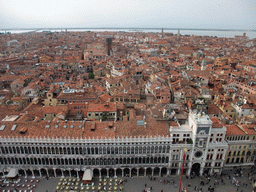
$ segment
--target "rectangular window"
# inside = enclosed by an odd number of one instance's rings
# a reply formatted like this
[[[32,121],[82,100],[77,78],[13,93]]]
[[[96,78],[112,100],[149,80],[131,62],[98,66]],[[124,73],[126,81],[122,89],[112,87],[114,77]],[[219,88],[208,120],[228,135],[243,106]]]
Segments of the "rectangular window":
[[[199,147],[203,147],[203,140],[200,140],[199,143]]]

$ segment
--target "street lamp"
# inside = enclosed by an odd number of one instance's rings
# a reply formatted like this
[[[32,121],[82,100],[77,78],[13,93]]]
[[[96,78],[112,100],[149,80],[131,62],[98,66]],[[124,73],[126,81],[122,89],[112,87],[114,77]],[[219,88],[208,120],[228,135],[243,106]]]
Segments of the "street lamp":
[[[183,174],[184,166],[185,159],[187,150],[188,149],[184,148],[184,152],[183,159],[182,167],[180,181],[179,188],[179,192],[180,192],[181,189],[182,179]]]

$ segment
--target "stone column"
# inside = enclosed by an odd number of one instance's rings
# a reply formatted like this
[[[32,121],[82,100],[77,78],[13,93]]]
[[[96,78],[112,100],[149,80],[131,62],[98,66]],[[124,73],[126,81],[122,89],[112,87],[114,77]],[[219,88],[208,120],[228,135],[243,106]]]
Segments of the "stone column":
[[[114,168],[114,176],[116,179],[117,175],[116,177],[116,172],[117,168]]]
[[[32,172],[32,178],[35,178],[34,171],[33,169]]]
[[[25,178],[27,178],[27,176],[26,169],[24,169]]]
[[[109,178],[109,168],[106,168],[107,172],[107,178]]]
[[[72,177],[71,173],[71,169],[69,169],[69,173],[70,177]]]
[[[179,167],[177,170],[177,175],[180,175],[181,171]]]
[[[131,177],[131,168],[129,168],[129,177]]]
[[[213,175],[213,168],[211,168],[209,174],[212,175]]]
[[[161,175],[162,167],[159,167],[159,178]]]
[[[64,178],[64,174],[62,168],[61,170],[61,174],[62,174],[61,178]]]
[[[171,169],[167,168],[167,176],[170,176],[170,170]]]
[[[39,171],[39,176],[42,177],[41,170],[40,168]]]
[[[139,177],[139,168],[137,168],[137,177]]]
[[[101,178],[101,169],[99,169],[99,178]]]
[[[156,168],[152,167],[152,176],[154,176],[154,169]]]
[[[54,173],[54,177],[56,177],[56,169],[53,169]]]
[[[122,167],[122,177],[124,177],[124,169]]]
[[[203,174],[204,169],[205,165],[204,161],[203,163],[199,164],[201,165],[200,168],[200,176],[204,175]]]
[[[146,172],[147,168],[144,168],[144,176],[146,176]]]
[[[49,177],[49,174],[48,169],[46,169],[47,177]]]

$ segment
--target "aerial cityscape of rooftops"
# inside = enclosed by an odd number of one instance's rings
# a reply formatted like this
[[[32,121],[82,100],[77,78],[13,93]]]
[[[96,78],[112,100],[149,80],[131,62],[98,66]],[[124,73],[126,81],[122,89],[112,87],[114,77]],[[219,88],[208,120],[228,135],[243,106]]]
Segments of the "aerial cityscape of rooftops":
[[[202,191],[256,191],[256,10],[256,1],[252,0],[194,0],[161,0],[157,1],[133,0],[106,1],[100,0],[75,1],[61,0],[41,1],[14,0],[0,2],[0,178],[0,192],[116,192],[177,191],[181,192]]]
[[[163,28],[160,32],[80,31],[63,30],[59,32],[48,31],[21,33],[6,33],[0,35],[0,73],[0,120],[0,171],[3,176],[14,170],[21,175],[43,176],[68,176],[74,173],[78,176],[90,169],[95,177],[112,176],[180,175],[182,167],[185,175],[220,174],[224,171],[236,167],[251,167],[255,164],[256,150],[256,76],[256,39],[249,39],[246,33],[229,38],[224,37],[185,35],[181,35],[179,30],[174,33],[166,32]]]

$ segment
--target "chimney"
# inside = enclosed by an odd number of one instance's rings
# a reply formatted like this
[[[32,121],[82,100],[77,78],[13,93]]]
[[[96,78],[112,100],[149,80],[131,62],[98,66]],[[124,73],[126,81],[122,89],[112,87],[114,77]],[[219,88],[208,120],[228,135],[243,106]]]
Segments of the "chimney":
[[[123,121],[127,122],[128,120],[128,116],[123,116]]]
[[[144,124],[144,128],[148,127],[147,126],[147,122],[145,120]]]

